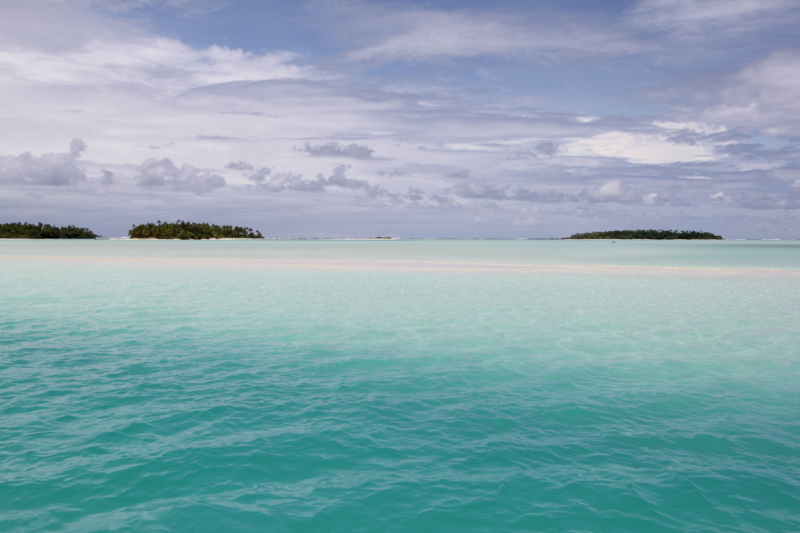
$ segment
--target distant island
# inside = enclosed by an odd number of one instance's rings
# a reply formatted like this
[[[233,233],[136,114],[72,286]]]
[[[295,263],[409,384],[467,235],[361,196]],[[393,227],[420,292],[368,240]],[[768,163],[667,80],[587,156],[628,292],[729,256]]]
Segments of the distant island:
[[[722,237],[708,232],[665,230],[620,230],[614,231],[579,233],[572,235],[567,239],[615,239],[624,240],[639,239],[662,240],[722,240]]]
[[[9,239],[94,239],[98,236],[87,228],[81,228],[70,225],[63,227],[54,226],[40,223],[36,224],[18,222],[12,223],[0,224],[0,238]]]
[[[131,238],[140,239],[174,239],[191,240],[214,239],[245,238],[264,239],[259,231],[255,231],[251,228],[227,225],[223,226],[205,223],[195,223],[178,220],[174,223],[162,222],[160,220],[155,223],[151,223],[136,225],[128,232]]]

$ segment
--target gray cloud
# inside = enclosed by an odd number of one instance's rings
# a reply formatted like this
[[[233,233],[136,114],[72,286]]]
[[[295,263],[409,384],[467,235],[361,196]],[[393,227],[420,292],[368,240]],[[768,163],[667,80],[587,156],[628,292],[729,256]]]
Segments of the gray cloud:
[[[561,145],[553,141],[540,141],[532,150],[517,150],[511,159],[518,160],[523,160],[547,158],[555,156],[561,150]]]
[[[224,168],[236,170],[247,171],[254,170],[253,165],[247,162],[241,160],[237,162],[231,162],[227,164]]]
[[[114,173],[106,169],[101,170],[102,176],[100,180],[101,184],[106,185],[111,185],[115,182],[115,177]]]
[[[674,132],[667,136],[668,141],[678,144],[685,144],[691,146],[696,146],[706,137],[700,133],[686,128]]]
[[[409,187],[407,192],[406,197],[409,201],[414,203],[421,202],[425,197],[424,191],[422,189],[414,187]]]
[[[359,180],[348,178],[346,175],[347,170],[349,170],[349,165],[341,165],[334,168],[332,175],[325,180],[322,174],[317,174],[317,180],[323,180],[329,185],[333,185],[344,188],[353,189],[364,189],[370,187],[369,183],[365,180]]]
[[[251,175],[247,177],[247,179],[254,182],[258,184],[262,184],[265,182],[266,178],[271,172],[271,168],[266,167],[262,167],[255,172]],[[252,166],[248,165],[251,170]],[[242,168],[243,171],[247,169]]]
[[[312,146],[307,141],[301,151],[305,152],[314,157],[343,157],[355,159],[371,159],[374,151],[365,145],[360,145],[353,143],[346,146],[334,141],[325,144]]]
[[[541,141],[535,148],[535,152],[541,156],[550,157],[554,156],[559,150],[559,145],[551,141]]]
[[[226,181],[222,176],[201,171],[195,167],[187,164],[178,167],[169,159],[165,158],[160,160],[156,159],[149,159],[142,163],[135,171],[136,186],[147,188],[158,189],[162,188],[179,192],[191,192],[197,194],[205,194],[217,188],[226,187]]]
[[[12,183],[47,186],[63,186],[72,185],[86,180],[86,173],[75,164],[87,147],[83,140],[76,138],[71,141],[69,152],[44,154],[39,157],[34,157],[29,151],[18,156],[0,156],[0,183]]]

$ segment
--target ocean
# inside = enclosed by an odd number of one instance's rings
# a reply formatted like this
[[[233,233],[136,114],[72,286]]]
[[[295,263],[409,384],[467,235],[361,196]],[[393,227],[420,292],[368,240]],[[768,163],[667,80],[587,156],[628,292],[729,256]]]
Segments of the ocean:
[[[337,241],[5,241],[0,241],[0,531],[373,532],[791,532],[800,531],[800,242],[720,241],[451,241],[447,240]]]

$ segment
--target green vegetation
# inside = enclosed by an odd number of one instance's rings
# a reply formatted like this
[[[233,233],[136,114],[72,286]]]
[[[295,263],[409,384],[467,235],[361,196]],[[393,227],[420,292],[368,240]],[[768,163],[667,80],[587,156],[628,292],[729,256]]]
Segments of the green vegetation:
[[[93,239],[97,237],[92,231],[86,228],[81,228],[70,225],[65,227],[59,227],[46,224],[38,223],[38,225],[18,222],[14,223],[0,224],[0,238],[37,239]]]
[[[581,233],[572,235],[569,239],[616,239],[620,240],[631,239],[672,240],[682,239],[683,240],[696,240],[700,239],[709,240],[722,240],[722,237],[708,232],[665,230],[620,230],[616,231]]]
[[[131,238],[146,239],[150,238],[161,239],[177,239],[190,240],[229,238],[263,238],[259,231],[254,232],[251,228],[228,225],[224,226],[212,225],[205,223],[195,223],[178,220],[174,223],[162,222],[160,220],[155,223],[136,225],[128,232]]]

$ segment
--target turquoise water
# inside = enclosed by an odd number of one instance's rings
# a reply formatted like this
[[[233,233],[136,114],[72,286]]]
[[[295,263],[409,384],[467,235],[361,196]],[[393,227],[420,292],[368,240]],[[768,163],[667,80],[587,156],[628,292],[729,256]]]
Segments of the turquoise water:
[[[69,242],[0,241],[0,531],[372,531],[777,532],[800,531],[800,243],[719,242],[369,241]]]

